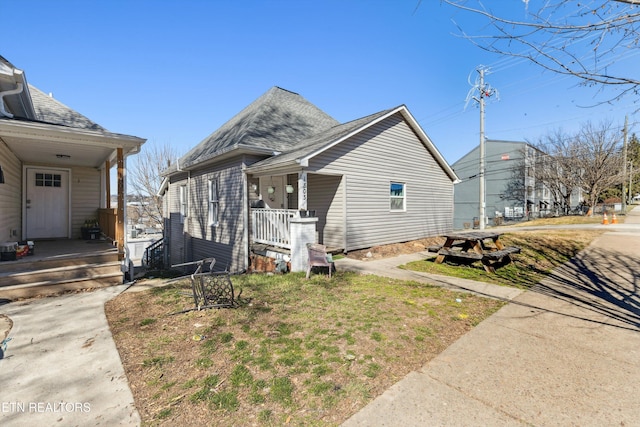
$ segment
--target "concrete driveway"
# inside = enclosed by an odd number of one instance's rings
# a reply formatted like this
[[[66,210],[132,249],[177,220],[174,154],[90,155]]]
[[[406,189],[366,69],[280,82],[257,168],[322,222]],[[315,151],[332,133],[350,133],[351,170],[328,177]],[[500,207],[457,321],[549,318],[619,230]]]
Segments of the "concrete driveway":
[[[13,322],[4,356],[0,361],[0,426],[140,426],[140,419],[104,314],[104,303],[126,289],[126,284],[87,292],[11,303],[0,306],[0,313],[7,315]]]

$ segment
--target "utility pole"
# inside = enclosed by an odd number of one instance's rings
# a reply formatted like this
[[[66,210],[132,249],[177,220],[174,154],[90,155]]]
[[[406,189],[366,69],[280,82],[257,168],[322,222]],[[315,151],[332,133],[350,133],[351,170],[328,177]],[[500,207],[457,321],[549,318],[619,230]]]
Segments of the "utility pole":
[[[630,172],[629,177],[629,183],[628,192],[629,196],[628,198],[628,202],[631,203],[633,199],[632,185],[633,179],[633,161],[629,161]]]
[[[484,75],[486,70],[482,65],[475,70],[479,73],[479,77],[473,85],[467,96],[467,103],[472,99],[479,104],[480,112],[480,135],[479,158],[479,171],[478,175],[479,181],[479,207],[478,226],[481,230],[485,229],[486,215],[485,211],[486,207],[485,192],[485,134],[484,130],[485,112],[485,103],[484,99],[490,97],[495,94],[497,95],[497,91],[484,83]],[[478,97],[473,95],[477,89],[479,93]]]
[[[479,68],[480,80],[480,84],[479,88],[480,92],[479,100],[480,116],[480,136],[479,157],[480,155],[479,164],[479,230],[485,230],[485,207],[486,203],[485,198],[485,153],[484,116],[484,68]]]
[[[627,156],[627,134],[628,120],[628,116],[625,115],[625,123],[623,133],[624,133],[623,144],[623,166],[622,189],[622,213],[626,214],[627,195],[625,186],[626,184]]]
[[[484,129],[485,115],[485,98],[491,97],[492,95],[497,94],[496,90],[485,84],[484,78],[485,68],[481,66],[477,69],[479,76],[479,80],[475,88],[477,88],[480,96],[472,98],[479,104],[480,112],[480,127],[479,166],[479,229],[484,230],[486,221],[486,211],[485,170],[485,133]]]

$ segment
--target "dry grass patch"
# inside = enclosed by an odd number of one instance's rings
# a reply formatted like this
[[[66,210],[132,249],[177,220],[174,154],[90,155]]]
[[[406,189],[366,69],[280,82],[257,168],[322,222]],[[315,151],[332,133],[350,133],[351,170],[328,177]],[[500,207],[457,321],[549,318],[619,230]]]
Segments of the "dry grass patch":
[[[533,220],[520,222],[509,225],[512,227],[543,226],[569,225],[592,224],[598,224],[602,222],[602,215],[585,216],[575,215],[573,216],[566,216],[543,218],[538,218]]]
[[[495,274],[487,273],[480,262],[455,264],[447,262],[435,265],[434,258],[410,263],[401,267],[411,270],[429,273],[446,275],[524,289],[534,286],[555,268],[567,262],[588,245],[594,239],[601,234],[602,230],[584,229],[574,229],[568,230],[555,229],[547,230],[509,232],[499,237],[505,246],[518,246],[522,249],[520,253],[511,256],[513,262],[496,270]]]
[[[125,293],[106,304],[106,313],[139,411],[145,425],[255,425],[259,426],[284,425],[337,426],[412,370],[418,369],[500,307],[501,302],[421,284],[339,272],[332,279],[319,275],[307,281],[302,274],[275,275],[247,275],[233,277],[234,287],[242,289],[246,304],[237,309],[205,310],[171,315],[191,305],[188,282],[151,291]]]

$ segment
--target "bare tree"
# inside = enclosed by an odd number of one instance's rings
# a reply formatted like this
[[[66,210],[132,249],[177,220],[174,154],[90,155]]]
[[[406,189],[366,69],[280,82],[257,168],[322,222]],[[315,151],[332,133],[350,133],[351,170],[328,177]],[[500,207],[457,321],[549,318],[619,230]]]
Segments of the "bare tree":
[[[582,189],[589,197],[589,205],[593,211],[602,193],[608,188],[622,183],[622,173],[623,159],[620,152],[621,138],[620,132],[611,128],[611,123],[603,123],[597,127],[588,122],[575,137],[572,143],[576,154],[575,158],[576,166],[581,172],[580,180]]]
[[[587,197],[587,202],[593,213],[596,204],[607,189],[622,183],[622,164],[623,160],[620,151],[622,141],[619,132],[611,126],[610,122],[604,122],[597,126],[587,122],[575,135],[568,135],[559,130],[551,133],[540,140],[536,145],[539,149],[547,154],[539,157],[534,174],[535,178],[549,188],[556,198],[563,201],[565,212],[568,210],[572,191],[577,188],[581,189]]]
[[[575,161],[576,152],[576,148],[572,138],[559,129],[548,134],[540,139],[536,146],[539,151],[533,172],[536,182],[540,182],[549,189],[555,202],[559,204],[564,214],[567,214],[571,208],[570,198],[573,191],[580,186],[580,171]]]
[[[508,8],[501,2],[483,2],[479,0],[441,0],[442,2],[465,12],[474,14],[484,19],[488,25],[483,27],[483,34],[470,34],[463,28],[459,28],[463,36],[479,47],[490,52],[525,59],[547,70],[563,75],[577,77],[584,85],[615,86],[621,90],[608,101],[620,98],[629,93],[638,93],[640,85],[636,70],[615,64],[622,59],[636,53],[640,42],[640,0],[613,1],[605,0],[580,1],[576,0],[563,0],[536,2],[523,0],[521,14],[507,15]],[[496,11],[485,5],[492,4]]]
[[[162,198],[157,195],[162,183],[162,179],[161,172],[167,169],[177,158],[177,153],[175,149],[169,145],[145,144],[142,148],[141,152],[135,157],[135,164],[130,169],[130,174],[128,183],[133,191],[138,202],[140,202],[138,214],[142,217],[147,219],[151,227],[163,228],[162,209]]]
[[[526,149],[523,149],[520,158],[511,169],[511,175],[509,180],[506,184],[500,196],[501,199],[513,202],[523,206],[525,205],[526,195],[526,178],[525,174],[526,170]]]

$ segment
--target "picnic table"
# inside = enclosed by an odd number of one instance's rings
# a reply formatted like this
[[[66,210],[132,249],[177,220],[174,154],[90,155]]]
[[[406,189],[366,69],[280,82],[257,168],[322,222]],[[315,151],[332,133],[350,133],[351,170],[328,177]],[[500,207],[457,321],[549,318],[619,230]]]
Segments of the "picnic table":
[[[479,231],[477,232],[470,232],[456,233],[445,235],[446,240],[444,244],[428,247],[429,251],[433,252],[437,252],[438,255],[435,261],[438,265],[446,260],[458,261],[462,260],[481,261],[486,271],[490,273],[494,273],[496,268],[508,264],[512,261],[510,255],[514,253],[519,253],[522,249],[514,245],[507,247],[499,240],[502,233],[494,232],[487,232]]]

